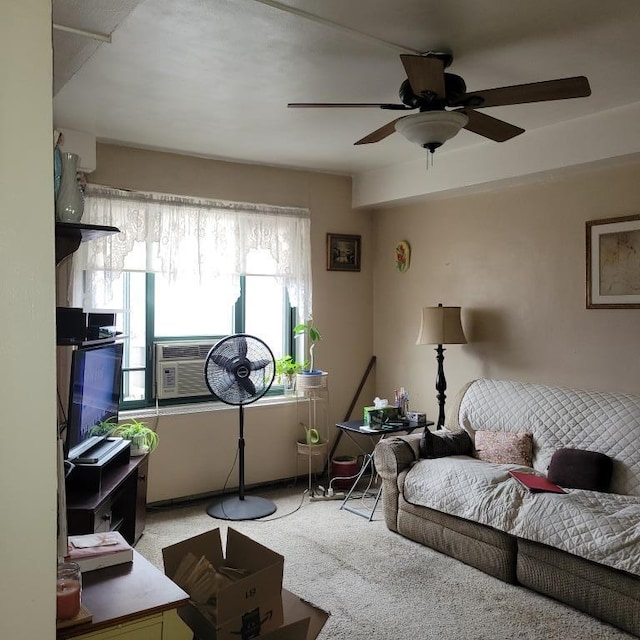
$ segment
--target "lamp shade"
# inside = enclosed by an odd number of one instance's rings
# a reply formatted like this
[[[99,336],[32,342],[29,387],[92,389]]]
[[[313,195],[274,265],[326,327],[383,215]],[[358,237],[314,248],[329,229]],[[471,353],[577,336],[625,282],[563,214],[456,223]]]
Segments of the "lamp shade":
[[[426,307],[422,309],[422,316],[419,334],[416,344],[466,344],[467,340],[464,334],[461,322],[461,307],[445,307],[441,305],[437,307]]]
[[[410,141],[415,143],[432,151],[457,134],[468,122],[468,118],[464,113],[457,111],[427,111],[404,117],[395,123],[395,129]]]

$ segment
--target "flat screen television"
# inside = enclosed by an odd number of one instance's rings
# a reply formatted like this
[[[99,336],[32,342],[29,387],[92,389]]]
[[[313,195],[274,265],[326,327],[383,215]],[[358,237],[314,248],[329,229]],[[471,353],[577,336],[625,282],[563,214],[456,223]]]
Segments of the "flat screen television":
[[[71,461],[78,459],[103,439],[99,437],[90,438],[90,430],[94,425],[107,420],[117,421],[121,388],[123,349],[123,342],[114,342],[96,346],[79,348],[72,352],[69,400],[65,445],[65,458]]]

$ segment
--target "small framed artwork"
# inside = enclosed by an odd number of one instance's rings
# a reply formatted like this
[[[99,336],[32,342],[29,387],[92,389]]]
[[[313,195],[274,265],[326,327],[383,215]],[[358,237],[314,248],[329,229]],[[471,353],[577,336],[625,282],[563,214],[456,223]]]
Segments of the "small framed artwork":
[[[590,221],[586,222],[586,277],[587,289],[586,304],[587,308],[640,308],[640,215]]]
[[[327,233],[327,270],[334,271],[360,271],[361,267],[361,236],[357,235],[350,235]]]
[[[396,246],[394,252],[394,257],[396,269],[401,272],[404,272],[408,270],[410,265],[411,251],[409,243],[406,241],[400,241]]]

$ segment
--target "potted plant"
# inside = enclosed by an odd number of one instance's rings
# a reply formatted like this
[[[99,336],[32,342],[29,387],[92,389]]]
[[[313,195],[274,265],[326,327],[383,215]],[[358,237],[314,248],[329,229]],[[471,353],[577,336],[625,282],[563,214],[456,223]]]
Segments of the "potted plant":
[[[295,375],[303,371],[303,365],[293,359],[291,355],[287,355],[275,361],[275,371],[278,382],[283,384],[285,395],[291,394],[295,392]]]
[[[326,379],[327,373],[323,371],[315,369],[314,362],[314,349],[316,345],[322,338],[321,334],[315,325],[311,316],[306,323],[301,323],[294,327],[294,336],[306,335],[308,352],[309,357],[308,362],[308,368],[297,374],[298,388],[303,389],[308,388],[326,386]]]
[[[88,434],[90,436],[108,436],[112,435],[113,430],[117,427],[117,423],[114,418],[104,421],[102,421],[91,427]]]
[[[297,441],[298,453],[311,456],[316,456],[324,454],[326,452],[328,444],[327,440],[323,438],[317,429],[312,427],[307,427],[304,423],[300,423],[305,433],[304,438],[302,438]]]
[[[158,446],[159,440],[157,433],[143,423],[132,417],[129,421],[116,425],[109,435],[125,438],[131,441],[131,456],[143,455],[146,453],[151,453]]]

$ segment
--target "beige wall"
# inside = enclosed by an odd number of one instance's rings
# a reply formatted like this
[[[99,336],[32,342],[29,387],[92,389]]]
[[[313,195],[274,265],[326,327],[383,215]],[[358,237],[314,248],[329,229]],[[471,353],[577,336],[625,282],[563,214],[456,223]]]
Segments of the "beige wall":
[[[379,359],[377,381],[379,394],[389,395],[400,384],[408,388],[413,409],[426,410],[430,418],[438,415],[435,394],[436,360],[432,346],[416,346],[421,307],[439,304],[463,306],[463,325],[470,344],[449,346],[445,353],[445,369],[450,399],[466,381],[479,377],[514,379],[600,390],[640,393],[640,309],[604,310],[585,309],[585,221],[638,213],[640,206],[640,165],[637,161],[621,166],[558,174],[527,185],[397,207],[375,212],[374,316],[375,352]],[[393,248],[398,240],[407,240],[414,249],[410,271],[401,274],[393,268]]]
[[[56,494],[55,344],[54,305],[54,239],[51,90],[52,78],[51,24],[51,0],[23,0],[2,4],[0,11],[0,61],[2,82],[0,92],[0,217],[2,221],[0,236],[0,334],[1,390],[2,418],[0,456],[0,509],[2,524],[0,552],[0,638],[55,638]]]
[[[343,418],[372,354],[372,219],[369,213],[351,209],[351,179],[347,177],[245,164],[238,164],[101,144],[97,151],[97,169],[89,178],[91,182],[116,187],[276,205],[309,207],[311,214],[313,291],[314,320],[324,337],[315,349],[317,366],[330,372],[328,435],[335,435],[335,421]],[[237,408],[228,408],[204,413],[158,417],[157,424],[161,445],[151,458],[149,478],[149,501],[154,502],[220,490],[232,463],[237,442]],[[295,440],[303,435],[296,405],[247,407],[245,428],[247,468],[246,483],[262,482],[304,473],[304,464],[296,455]],[[362,235],[362,270],[358,274],[326,271],[326,232]],[[363,405],[369,403],[374,387],[375,371],[354,414],[358,416]],[[237,475],[234,470],[230,486],[237,485]]]

